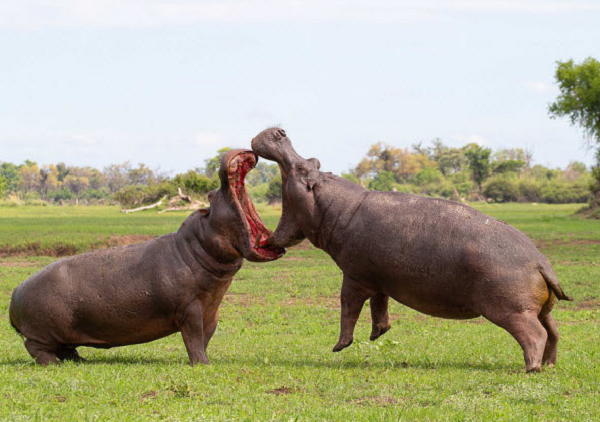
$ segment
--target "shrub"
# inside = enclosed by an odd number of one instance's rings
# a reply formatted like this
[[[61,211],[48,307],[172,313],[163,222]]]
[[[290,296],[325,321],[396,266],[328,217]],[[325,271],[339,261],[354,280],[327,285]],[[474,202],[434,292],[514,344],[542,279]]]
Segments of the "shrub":
[[[214,189],[218,189],[220,184],[218,179],[213,180],[204,175],[198,173],[195,171],[191,170],[186,173],[176,175],[173,181],[175,188],[180,187],[188,193],[205,194]]]
[[[414,179],[414,183],[420,186],[428,184],[439,184],[444,181],[444,177],[438,169],[429,167],[425,168],[415,175]]]
[[[122,188],[117,192],[114,195],[115,200],[119,202],[123,207],[132,207],[137,205],[141,205],[146,199],[146,193],[145,191],[146,187],[139,185],[130,185]]]
[[[50,200],[55,201],[53,202],[67,201],[75,198],[75,196],[71,190],[65,187],[62,187],[61,189],[48,192],[47,197]]]
[[[573,183],[556,181],[557,180],[552,180],[541,188],[541,201],[549,203],[584,203],[590,200],[591,194],[588,183],[577,182]]]
[[[504,176],[496,176],[489,179],[484,186],[483,192],[485,196],[492,199],[497,202],[502,202],[517,201],[519,194],[519,190],[516,179]]]
[[[518,181],[517,185],[519,192],[519,201],[537,202],[541,200],[541,184],[534,179],[529,178],[525,178]]]
[[[395,184],[394,187],[395,188],[397,192],[408,193],[419,193],[419,189],[415,186],[410,184]]]
[[[97,189],[91,189],[91,188],[83,192],[79,197],[79,199],[88,200],[96,200],[105,199],[110,197],[110,193],[107,187],[103,187],[105,188]]]

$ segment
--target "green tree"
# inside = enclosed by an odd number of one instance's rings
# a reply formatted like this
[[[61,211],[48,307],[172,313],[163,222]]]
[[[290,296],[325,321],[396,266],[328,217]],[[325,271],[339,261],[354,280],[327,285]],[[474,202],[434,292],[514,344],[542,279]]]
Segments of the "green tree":
[[[591,57],[576,65],[573,60],[558,62],[555,74],[555,79],[559,87],[560,93],[556,101],[549,105],[549,113],[552,118],[568,116],[572,125],[578,125],[583,129],[585,137],[589,139],[591,144],[595,144],[596,152],[596,162],[592,172],[595,181],[591,187],[593,196],[591,208],[596,210],[600,205],[600,62]]]
[[[425,149],[426,152],[430,159],[436,162],[441,173],[445,176],[462,170],[467,160],[462,149],[445,146],[440,139],[434,139],[432,142],[432,147]],[[423,151],[423,148],[415,149],[418,152]]]
[[[277,164],[270,164],[262,162],[259,162],[253,170],[248,173],[245,180],[248,185],[252,186],[256,186],[262,184],[269,183],[273,179],[279,176],[279,168]]]
[[[65,163],[61,162],[56,165],[56,169],[58,173],[58,181],[63,182],[66,177],[69,173],[70,169]]]
[[[485,181],[490,175],[491,165],[490,161],[491,149],[479,145],[474,143],[471,143],[464,147],[464,152],[469,164],[472,173],[472,177],[477,186],[480,193],[482,192],[482,186]]]
[[[419,152],[412,153],[406,148],[397,148],[380,142],[371,146],[366,157],[362,159],[354,170],[354,174],[361,179],[372,175],[377,178],[381,172],[391,172],[396,182],[403,182],[412,179],[418,172],[427,167],[431,167],[435,165],[428,157]]]
[[[395,183],[394,174],[390,171],[380,171],[378,175],[369,183],[369,189],[380,191],[391,191],[394,187]]]
[[[156,179],[153,170],[149,168],[143,163],[139,163],[137,168],[133,168],[128,171],[129,184],[134,185],[147,185],[155,183]]]
[[[4,196],[8,189],[8,182],[5,177],[0,174],[0,198],[2,198]]]
[[[342,172],[341,177],[356,184],[360,184],[360,180],[356,175],[351,172],[347,173],[343,173]]]
[[[103,174],[109,189],[113,194],[128,185],[128,174],[132,168],[130,162],[125,162],[121,164],[113,164],[106,166],[103,170]]]
[[[19,171],[20,176],[19,187],[22,192],[30,192],[32,191],[39,192],[41,185],[41,175],[40,170],[37,163],[33,162],[29,160],[26,160],[24,165],[20,166]]]
[[[207,177],[212,179],[216,174],[220,166],[220,161],[223,155],[231,149],[226,147],[217,151],[217,155],[209,159],[205,160],[205,165],[203,169],[200,169]]]
[[[282,196],[282,181],[281,177],[276,177],[269,182],[267,191],[265,196],[269,203],[270,204],[281,202]]]
[[[7,188],[8,192],[17,192],[19,183],[20,181],[20,177],[19,166],[7,162],[3,162],[0,166],[0,176],[4,177],[7,183]]]

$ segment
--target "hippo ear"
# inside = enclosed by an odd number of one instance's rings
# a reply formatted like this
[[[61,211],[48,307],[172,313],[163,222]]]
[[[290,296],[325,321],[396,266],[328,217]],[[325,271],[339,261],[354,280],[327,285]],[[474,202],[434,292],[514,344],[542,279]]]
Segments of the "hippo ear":
[[[216,190],[212,190],[208,192],[207,197],[210,204],[214,198],[214,197],[216,194]]]
[[[315,165],[317,169],[320,169],[321,165],[319,160],[315,158],[311,158],[307,160],[307,161]]]
[[[202,208],[198,210],[201,215],[204,216],[208,216],[210,213],[210,208]]]

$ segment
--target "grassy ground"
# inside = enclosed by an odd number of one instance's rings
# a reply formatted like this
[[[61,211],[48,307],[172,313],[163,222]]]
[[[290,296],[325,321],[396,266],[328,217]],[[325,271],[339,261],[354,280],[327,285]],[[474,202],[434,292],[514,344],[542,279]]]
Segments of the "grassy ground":
[[[149,344],[106,350],[80,348],[88,363],[45,368],[34,366],[19,337],[4,322],[0,324],[0,419],[9,420],[304,420],[380,420],[459,421],[467,420],[570,421],[599,420],[600,410],[600,222],[570,217],[579,206],[511,204],[476,206],[483,211],[511,223],[531,236],[553,263],[565,290],[576,298],[574,302],[558,304],[554,312],[562,336],[557,367],[534,375],[524,375],[522,353],[516,342],[503,330],[480,319],[460,322],[426,317],[396,303],[390,305],[394,328],[377,342],[368,342],[370,330],[369,311],[365,309],[356,330],[356,343],[338,355],[330,352],[338,336],[340,272],[327,255],[313,248],[292,249],[282,260],[267,264],[244,263],[222,305],[220,324],[208,350],[212,365],[189,368],[183,342],[178,334]],[[131,241],[174,231],[185,217],[183,213],[158,215],[153,212],[124,215],[109,207],[0,208],[0,271],[0,319],[5,321],[10,295],[15,286],[55,258],[35,254],[52,254],[66,245],[76,252],[107,244]],[[271,228],[276,224],[278,210],[267,208],[258,210]]]

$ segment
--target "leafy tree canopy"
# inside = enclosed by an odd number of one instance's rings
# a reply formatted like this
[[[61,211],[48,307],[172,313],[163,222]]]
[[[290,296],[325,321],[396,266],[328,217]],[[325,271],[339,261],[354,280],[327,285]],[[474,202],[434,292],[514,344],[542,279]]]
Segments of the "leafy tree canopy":
[[[561,92],[556,101],[549,105],[549,113],[552,118],[567,116],[573,125],[577,125],[582,128],[586,137],[592,142],[596,144],[596,164],[593,170],[595,182],[591,187],[594,197],[592,208],[600,208],[600,61],[590,57],[578,64],[571,60],[557,63],[555,78]]]

